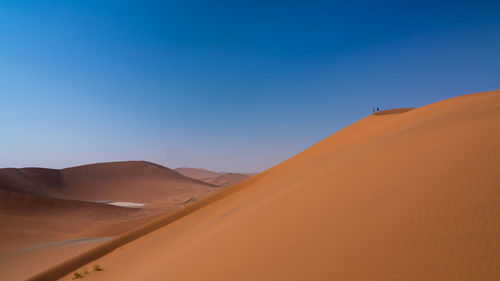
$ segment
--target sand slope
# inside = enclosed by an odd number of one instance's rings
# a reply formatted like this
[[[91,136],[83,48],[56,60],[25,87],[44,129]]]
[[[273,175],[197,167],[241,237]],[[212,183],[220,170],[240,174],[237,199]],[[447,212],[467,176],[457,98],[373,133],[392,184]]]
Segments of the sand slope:
[[[457,97],[399,114],[371,115],[345,128],[292,158],[266,171],[187,208],[160,228],[141,237],[98,259],[106,270],[86,276],[88,280],[375,280],[500,280],[499,262],[500,258],[500,91]],[[74,270],[67,263],[66,270]],[[38,281],[48,276],[41,274]],[[68,274],[62,280],[71,279]]]

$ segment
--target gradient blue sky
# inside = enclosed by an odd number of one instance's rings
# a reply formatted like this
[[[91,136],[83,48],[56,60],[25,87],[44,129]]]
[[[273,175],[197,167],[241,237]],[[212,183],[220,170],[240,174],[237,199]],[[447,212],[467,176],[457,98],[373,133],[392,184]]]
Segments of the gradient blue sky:
[[[369,114],[372,107],[386,108],[420,106],[457,95],[500,88],[500,1],[143,1],[41,1],[2,0],[0,4],[0,167],[40,166],[58,168],[96,162],[124,160],[147,160],[174,168],[179,166],[200,167],[220,171],[254,172],[263,170],[288,158],[338,130]]]

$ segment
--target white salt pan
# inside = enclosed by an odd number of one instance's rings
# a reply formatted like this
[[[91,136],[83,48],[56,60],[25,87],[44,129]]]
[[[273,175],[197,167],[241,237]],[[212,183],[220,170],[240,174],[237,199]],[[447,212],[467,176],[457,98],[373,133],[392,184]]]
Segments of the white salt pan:
[[[138,208],[143,206],[146,205],[141,203],[125,202],[117,202],[113,201],[111,202],[107,202],[107,204],[116,206],[132,208]]]

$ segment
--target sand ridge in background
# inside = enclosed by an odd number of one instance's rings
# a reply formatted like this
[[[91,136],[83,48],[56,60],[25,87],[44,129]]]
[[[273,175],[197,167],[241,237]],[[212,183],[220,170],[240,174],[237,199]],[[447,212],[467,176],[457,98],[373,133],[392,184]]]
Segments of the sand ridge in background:
[[[106,270],[84,277],[90,280],[236,280],[469,280],[499,280],[500,234],[500,90],[456,97],[399,114],[371,115],[343,129],[286,161],[262,173],[156,221],[156,226],[147,225],[134,230],[138,238],[88,264],[99,263]],[[33,280],[44,280],[48,275],[74,271],[75,265],[90,258],[89,252],[75,259],[36,276]],[[97,247],[90,252],[95,254],[103,248]],[[69,273],[60,280],[72,279]]]
[[[256,174],[249,173],[251,174],[224,172],[215,172],[199,168],[178,168],[174,170],[186,176],[203,181],[207,183],[222,187],[230,186],[246,179]]]
[[[66,199],[95,201],[100,200],[107,200],[132,202],[143,201],[140,203],[148,202],[188,189],[201,189],[214,186],[204,182],[187,177],[169,168],[145,161],[124,161],[92,164],[62,169],[28,168],[15,169],[11,168],[0,169],[0,187],[10,191],[26,193],[36,195]]]
[[[188,177],[196,179],[201,180],[208,178],[213,178],[218,176],[222,174],[222,173],[212,171],[200,168],[196,168],[180,167],[182,168],[177,168],[174,170]]]

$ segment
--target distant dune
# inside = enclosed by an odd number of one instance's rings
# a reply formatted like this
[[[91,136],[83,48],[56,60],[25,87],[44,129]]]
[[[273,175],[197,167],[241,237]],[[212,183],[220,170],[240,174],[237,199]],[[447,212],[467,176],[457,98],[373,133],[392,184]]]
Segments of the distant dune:
[[[23,280],[29,276],[55,265],[103,241],[95,238],[105,238],[122,234],[163,214],[170,212],[202,198],[218,190],[213,185],[184,176],[166,167],[143,161],[129,161],[92,164],[64,169],[25,168],[17,169],[12,168],[0,169],[0,262],[0,268],[3,278],[10,280]],[[59,241],[75,240],[79,243],[65,243],[63,248]],[[139,207],[127,208],[118,206]]]
[[[56,277],[73,271],[91,261],[87,266],[98,262],[105,270],[87,275],[85,280],[251,280],[368,280],[377,281],[400,280],[500,280],[500,155],[500,90],[457,97],[398,114],[371,115],[343,129],[277,166],[138,229],[127,236],[120,237],[36,276],[33,280]],[[117,250],[107,253],[122,244],[132,240]],[[69,280],[72,276],[66,275],[60,280]]]
[[[250,175],[237,173],[225,173],[216,177],[204,179],[203,181],[218,186],[230,186],[246,179],[250,177]]]
[[[0,169],[0,188],[11,191],[59,198],[79,200],[93,200],[98,201],[107,200],[141,202],[152,202],[170,196],[195,190],[202,191],[214,186],[205,182],[190,178],[168,168],[155,164],[143,161],[130,161],[126,162],[116,162],[92,164],[58,170],[54,169],[33,168],[11,169]]]
[[[254,174],[231,173],[229,172],[215,172],[203,169],[197,168],[178,168],[174,170],[188,177],[200,180],[213,185],[224,187],[232,185],[248,178]]]
[[[213,178],[218,176],[222,174],[220,173],[211,171],[199,168],[188,168],[184,167],[182,168],[178,168],[174,170],[188,177],[196,179],[201,180],[208,178]]]

